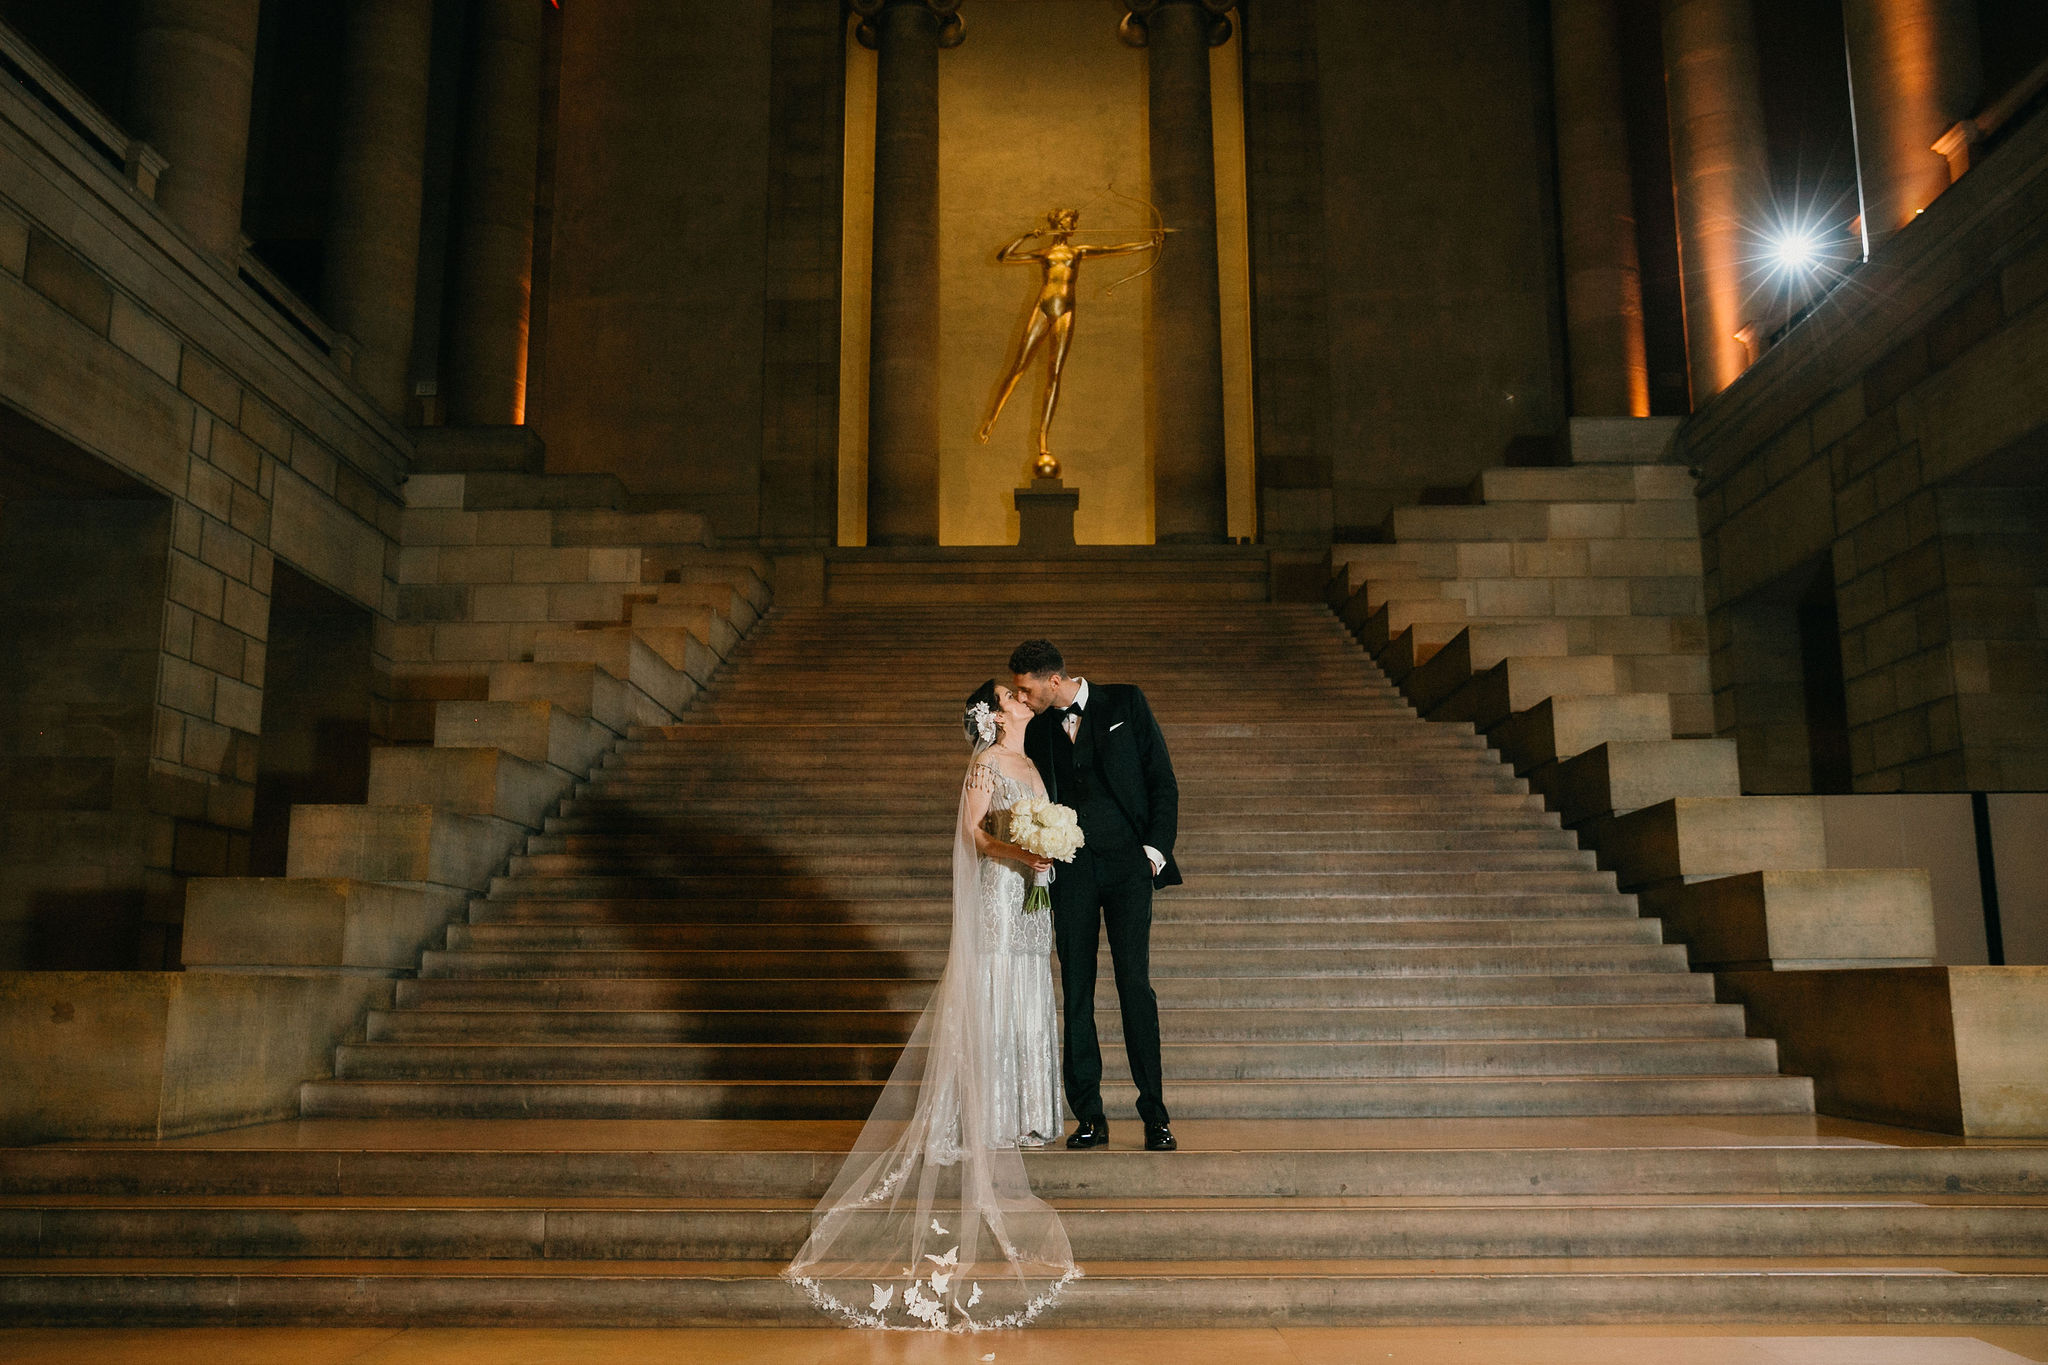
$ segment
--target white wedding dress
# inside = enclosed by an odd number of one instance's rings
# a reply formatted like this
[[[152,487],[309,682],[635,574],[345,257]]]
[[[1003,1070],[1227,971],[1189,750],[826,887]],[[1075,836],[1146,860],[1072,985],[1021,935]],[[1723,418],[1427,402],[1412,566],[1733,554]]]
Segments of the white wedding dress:
[[[1079,1273],[1057,1212],[1030,1193],[1019,1148],[1042,1145],[1060,1133],[1059,1064],[1049,911],[1025,912],[1026,880],[1021,868],[976,853],[968,813],[987,794],[989,821],[1024,797],[1042,794],[1034,772],[1029,783],[1005,774],[985,747],[977,747],[962,788],[954,842],[952,931],[946,969],[850,1155],[815,1213],[812,1234],[784,1274],[820,1308],[854,1325],[873,1328],[974,1331],[1021,1326],[1043,1311]]]

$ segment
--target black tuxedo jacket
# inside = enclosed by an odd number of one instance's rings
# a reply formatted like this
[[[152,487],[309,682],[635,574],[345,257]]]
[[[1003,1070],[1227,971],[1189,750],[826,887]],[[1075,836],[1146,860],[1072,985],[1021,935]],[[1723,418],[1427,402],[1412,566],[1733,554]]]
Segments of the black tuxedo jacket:
[[[1178,790],[1164,738],[1141,689],[1134,685],[1100,684],[1090,682],[1088,702],[1075,744],[1077,765],[1092,765],[1127,818],[1140,835],[1140,842],[1158,850],[1167,861],[1152,881],[1156,889],[1183,883],[1174,852],[1177,833]],[[1025,734],[1025,751],[1036,766],[1053,801],[1061,800],[1053,763],[1053,747],[1061,719],[1050,708],[1033,719]]]

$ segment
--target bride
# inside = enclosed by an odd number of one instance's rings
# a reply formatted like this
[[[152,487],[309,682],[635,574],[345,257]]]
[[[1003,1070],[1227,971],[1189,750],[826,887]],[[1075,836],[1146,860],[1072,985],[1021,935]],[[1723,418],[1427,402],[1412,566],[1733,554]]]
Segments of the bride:
[[[1032,712],[1013,691],[989,681],[969,697],[962,720],[973,751],[961,792],[953,849],[951,944],[945,971],[859,1138],[814,1216],[812,1234],[784,1274],[821,1308],[861,1327],[974,1331],[1021,1326],[1047,1307],[1079,1272],[1058,1214],[1030,1192],[1019,1148],[1041,1146],[1062,1131],[1049,912],[1024,910],[1028,873],[1048,869],[1050,862],[996,836],[1001,812],[1045,789],[1022,744]]]

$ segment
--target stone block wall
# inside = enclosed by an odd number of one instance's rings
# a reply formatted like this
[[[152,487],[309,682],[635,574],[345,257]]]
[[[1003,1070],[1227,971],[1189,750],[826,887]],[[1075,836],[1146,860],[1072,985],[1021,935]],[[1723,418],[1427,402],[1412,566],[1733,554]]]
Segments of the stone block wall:
[[[1790,615],[1810,592],[1833,607],[1849,782],[1855,791],[2025,790],[2048,786],[2048,417],[2048,120],[2036,119],[2019,129],[1878,253],[1682,431],[1680,453],[1702,471],[1700,510],[1719,731],[1743,742],[1745,781],[1762,790],[1813,790],[1803,762],[1814,726],[1811,670],[1783,646],[1798,633]]]
[[[377,620],[366,643],[369,671],[388,675],[396,590],[386,574],[410,443],[357,392],[346,371],[347,349],[297,325],[252,289],[233,264],[199,249],[110,161],[16,83],[0,82],[0,501],[52,495],[52,477],[161,509],[161,533],[90,533],[76,543],[78,563],[43,553],[10,596],[23,605],[41,591],[63,624],[32,638],[15,635],[23,666],[69,666],[86,636],[149,618],[151,640],[128,651],[140,698],[123,701],[119,726],[68,724],[61,737],[15,735],[6,760],[41,765],[40,780],[18,782],[0,822],[0,844],[56,848],[51,803],[80,802],[112,745],[128,756],[97,834],[85,811],[69,810],[67,852],[36,874],[12,858],[0,967],[26,966],[30,955],[20,926],[28,903],[90,888],[94,859],[141,904],[138,919],[117,930],[70,920],[44,960],[86,967],[176,966],[185,877],[245,871],[260,759],[275,567],[284,562]],[[70,487],[54,490],[70,516],[91,505]]]

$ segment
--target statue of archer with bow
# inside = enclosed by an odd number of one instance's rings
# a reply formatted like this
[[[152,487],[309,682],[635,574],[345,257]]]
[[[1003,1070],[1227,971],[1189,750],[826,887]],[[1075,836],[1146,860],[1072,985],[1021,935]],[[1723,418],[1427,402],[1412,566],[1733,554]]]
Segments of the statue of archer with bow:
[[[1035,227],[1002,248],[995,257],[999,263],[1036,262],[1042,269],[1041,286],[1024,329],[1015,363],[1001,387],[990,414],[977,433],[977,441],[986,444],[1003,409],[1036,353],[1050,342],[1048,380],[1037,430],[1038,455],[1033,468],[1042,477],[1058,477],[1059,465],[1049,450],[1048,433],[1057,404],[1060,384],[1072,337],[1079,264],[1086,259],[1154,252],[1154,260],[1143,269],[1115,282],[1106,293],[1154,268],[1168,232],[1153,208],[1154,225],[1143,240],[1089,246],[1071,241],[1079,231],[1079,210],[1055,208]]]

